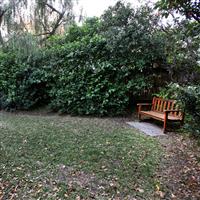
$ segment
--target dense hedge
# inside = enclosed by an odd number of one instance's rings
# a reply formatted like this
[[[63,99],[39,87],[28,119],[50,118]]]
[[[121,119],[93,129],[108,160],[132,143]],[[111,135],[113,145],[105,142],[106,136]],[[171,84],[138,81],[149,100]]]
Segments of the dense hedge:
[[[199,124],[200,120],[200,85],[195,85],[197,86],[192,86],[182,87],[180,90],[179,96],[180,100],[184,106],[185,109],[188,117],[187,119],[188,119],[187,123],[185,127],[196,136],[200,137],[200,128]]]
[[[0,107],[4,109],[30,109],[40,105],[47,104],[54,110],[71,114],[83,114],[110,115],[123,114],[128,106],[130,96],[144,91],[152,87],[152,70],[153,62],[162,58],[158,46],[159,41],[159,37],[153,34],[156,30],[152,20],[156,21],[151,14],[152,10],[143,8],[135,13],[135,11],[119,2],[116,6],[108,10],[101,19],[95,18],[89,19],[81,26],[74,25],[66,32],[65,36],[54,37],[50,38],[45,47],[36,49],[35,45],[35,41],[31,44],[29,42],[35,40],[29,36],[22,37],[22,44],[27,46],[28,53],[24,52],[24,48],[17,49],[20,43],[20,38],[14,38],[10,46],[8,45],[4,52],[0,54]],[[108,25],[105,18],[114,12],[119,17],[113,16],[113,23]],[[136,18],[143,21],[144,27],[136,22]],[[128,15],[121,15],[122,11],[127,11]],[[141,32],[146,32],[142,37]],[[157,47],[153,50],[153,46]]]
[[[34,37],[29,34],[15,37],[11,40],[5,46],[0,52],[0,108],[9,110],[22,109],[31,109],[38,106],[45,105],[49,105],[53,110],[70,114],[89,115],[117,115],[125,113],[132,98],[148,91],[156,86],[160,86],[166,80],[170,80],[165,67],[168,61],[177,60],[171,53],[165,51],[169,49],[167,44],[169,39],[164,32],[161,31],[159,24],[159,18],[151,8],[145,7],[134,10],[128,5],[118,2],[115,6],[111,7],[103,14],[101,18],[95,18],[89,19],[81,26],[74,25],[70,27],[64,36],[55,36],[49,39],[43,47],[39,46]],[[193,63],[196,63],[196,56]]]
[[[44,103],[48,98],[48,89],[47,91],[48,82],[45,78],[45,73],[43,69],[33,66],[33,64],[30,65],[28,62],[20,63],[16,59],[15,55],[11,54],[1,54],[0,57],[0,107],[3,109],[10,109],[8,110],[17,109],[28,109],[35,106]]]
[[[57,111],[73,114],[84,114],[107,115],[123,114],[125,111],[129,103],[129,93],[135,94],[140,92],[151,86],[151,81],[145,77],[145,75],[130,67],[126,67],[113,61],[112,53],[108,46],[106,38],[98,35],[91,36],[86,36],[77,41],[71,42],[52,49],[50,51],[50,55],[54,54],[52,67],[54,70],[53,74],[56,74],[56,82],[49,94],[51,98],[51,102],[50,104],[51,108]]]

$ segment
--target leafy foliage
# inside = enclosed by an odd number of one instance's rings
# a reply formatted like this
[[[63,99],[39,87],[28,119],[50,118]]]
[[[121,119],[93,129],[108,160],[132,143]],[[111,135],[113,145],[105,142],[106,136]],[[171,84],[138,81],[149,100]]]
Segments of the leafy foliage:
[[[199,125],[200,115],[200,86],[198,85],[185,86],[181,86],[178,84],[172,83],[174,84],[169,84],[168,87],[162,89],[158,95],[163,97],[164,98],[169,98],[176,99],[179,103],[183,110],[184,109],[186,111],[187,117],[185,128],[186,128],[195,135],[200,136],[200,129]]]
[[[126,7],[119,2],[114,8],[105,12],[101,23],[96,19],[90,19],[81,27],[73,26],[66,35],[67,41],[70,40],[67,44],[60,42],[63,49],[63,53],[58,46],[59,52],[56,57],[60,62],[66,55],[65,64],[59,63],[59,69],[62,65],[62,73],[55,72],[60,76],[55,88],[51,91],[51,95],[54,100],[51,105],[54,109],[74,114],[89,114],[108,115],[119,114],[123,113],[128,105],[130,95],[137,95],[141,93],[146,89],[152,87],[152,76],[146,77],[152,69],[154,61],[161,58],[160,52],[157,47],[156,52],[148,50],[149,43],[158,47],[159,39],[157,35],[153,35],[153,29],[148,17],[152,11],[143,9],[137,12],[138,19],[143,18],[145,27],[133,22],[133,16],[135,15],[132,9],[128,6]],[[110,25],[106,23],[105,19],[113,12],[120,16],[113,17],[113,21]],[[126,22],[119,18],[125,18],[120,14],[126,12],[130,14],[128,21],[130,21],[126,28],[124,28]],[[150,32],[142,38],[140,34],[145,28]],[[76,38],[71,37],[70,33],[76,34]]]
[[[45,61],[41,50],[37,48],[37,42],[29,35],[24,35],[17,38],[13,37],[9,42],[3,52],[0,53],[0,90],[1,96],[0,107],[4,109],[12,110],[19,109],[29,109],[37,105],[45,102],[48,96],[48,82],[46,72],[47,74],[46,66],[44,65]],[[18,45],[23,43],[23,46]]]
[[[169,0],[160,0],[156,3],[156,7],[160,9],[162,11],[164,11],[163,15],[168,16],[170,12],[174,10],[186,16],[187,19],[193,19],[200,23],[200,2],[197,0],[175,0],[177,1]]]
[[[8,44],[5,50],[13,56],[12,63],[5,65],[8,54],[2,53],[1,66],[4,71],[10,66],[13,71],[8,73],[13,76],[7,78],[2,73],[2,79],[5,83],[2,87],[2,96],[1,107],[10,109],[29,109],[35,106],[45,103],[49,104],[51,108],[57,111],[71,114],[104,115],[116,115],[123,114],[128,106],[132,96],[140,94],[152,87],[154,75],[153,63],[163,59],[163,48],[160,44],[160,35],[156,33],[157,31],[156,25],[158,21],[157,17],[154,17],[150,8],[141,8],[135,12],[129,5],[125,5],[119,2],[112,8],[105,12],[101,19],[95,18],[88,19],[82,26],[73,25],[66,33],[63,37],[55,36],[49,39],[46,47],[37,49],[36,45],[37,41],[31,40],[30,36],[22,37],[21,43],[14,38]],[[110,25],[106,19],[112,16]],[[28,53],[23,53],[26,48]],[[141,36],[142,31],[146,33]],[[22,43],[24,48],[20,47]],[[18,45],[18,51],[15,50]]]
[[[168,72],[170,76],[170,81],[175,82],[182,83],[180,84],[194,83],[198,81],[200,77],[199,70],[200,67],[199,62],[200,57],[199,50],[200,38],[199,34],[200,28],[199,24],[195,22],[189,22],[183,19],[183,21],[175,23],[173,28],[171,27],[167,27],[164,34],[163,41],[165,44],[166,63],[165,67]]]
[[[180,98],[183,103],[184,103],[185,107],[186,110],[191,117],[189,120],[189,124],[188,122],[186,129],[187,127],[189,131],[192,132],[198,136],[200,136],[200,129],[199,125],[200,117],[200,86],[198,85],[196,86],[188,86],[182,89],[182,93],[180,93]]]
[[[48,39],[45,47],[41,47],[31,34],[24,34],[18,37],[13,37],[6,45],[1,53],[0,68],[0,88],[1,98],[0,102],[1,108],[8,109],[30,109],[40,105],[47,104],[54,110],[63,113],[85,115],[118,115],[126,113],[130,103],[134,98],[147,93],[151,93],[159,87],[166,84],[166,82],[174,81],[185,84],[188,80],[192,83],[199,79],[199,66],[198,62],[199,58],[198,50],[199,46],[199,35],[194,26],[199,27],[196,23],[191,24],[186,21],[177,24],[173,27],[168,27],[163,31],[159,23],[159,16],[154,14],[154,9],[147,7],[141,7],[135,11],[129,4],[118,2],[115,6],[111,7],[99,18],[90,18],[86,20],[84,24],[80,26],[73,24],[66,32],[64,36],[54,36]]]
[[[44,79],[45,79],[45,74],[43,70],[37,68],[32,66],[30,67],[29,63],[16,63],[15,56],[7,54],[9,55],[1,55],[1,60],[0,65],[1,71],[0,75],[1,79],[1,103],[0,107],[4,109],[10,109],[8,110],[19,109],[29,109],[37,105],[42,103],[47,97],[48,92],[47,83]],[[7,63],[8,57],[9,56],[10,61]]]

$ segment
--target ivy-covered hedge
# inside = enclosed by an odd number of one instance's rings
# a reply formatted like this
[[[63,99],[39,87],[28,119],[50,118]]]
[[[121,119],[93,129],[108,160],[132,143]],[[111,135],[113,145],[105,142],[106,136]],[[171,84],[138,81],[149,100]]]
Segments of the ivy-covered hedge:
[[[54,71],[56,81],[49,94],[51,99],[50,107],[57,111],[73,114],[102,115],[116,115],[125,113],[125,111],[129,104],[129,93],[135,94],[140,92],[151,86],[151,82],[141,72],[139,73],[131,67],[120,66],[111,60],[112,53],[108,47],[106,38],[98,35],[95,35],[91,37],[85,36],[79,41],[75,41],[71,43],[64,44],[59,47],[54,48],[50,50],[50,55],[53,54],[52,61],[52,68]]]
[[[44,68],[40,68],[33,65],[33,63],[25,62],[21,63],[17,60],[16,55],[12,54],[6,54],[2,53],[4,54],[0,54],[0,108],[9,110],[24,109],[29,109],[37,105],[44,103],[48,98],[48,79],[46,81]]]
[[[160,37],[156,33],[156,28],[157,18],[152,15],[152,10],[148,8],[143,8],[135,12],[129,5],[125,5],[119,2],[114,7],[107,10],[101,19],[95,18],[89,19],[81,26],[74,25],[68,30],[64,36],[57,36],[50,38],[45,47],[36,46],[37,41],[30,35],[25,35],[13,38],[3,50],[0,54],[0,107],[7,110],[22,109],[30,109],[42,105],[49,105],[53,110],[70,114],[89,115],[116,115],[124,113],[129,104],[130,97],[146,90],[152,87],[153,79],[153,63],[164,58],[162,54],[163,48],[159,45]],[[113,23],[107,24],[106,17],[113,15]],[[139,20],[143,21],[143,26],[139,25]],[[22,42],[23,46],[20,46],[20,39]]]
[[[99,18],[88,19],[82,26],[74,25],[69,28],[63,36],[55,36],[50,38],[42,48],[31,34],[24,34],[20,36],[14,37],[0,51],[0,108],[9,110],[22,109],[28,110],[41,105],[49,105],[51,109],[63,113],[85,115],[117,115],[125,113],[132,98],[148,91],[158,86],[167,79],[169,81],[169,75],[174,73],[171,69],[167,75],[167,57],[174,55],[168,51],[168,38],[165,33],[161,31],[159,24],[159,16],[155,15],[153,10],[145,6],[135,10],[128,5],[118,2],[115,6],[111,7]],[[196,63],[197,57],[191,62],[187,61],[187,63]]]

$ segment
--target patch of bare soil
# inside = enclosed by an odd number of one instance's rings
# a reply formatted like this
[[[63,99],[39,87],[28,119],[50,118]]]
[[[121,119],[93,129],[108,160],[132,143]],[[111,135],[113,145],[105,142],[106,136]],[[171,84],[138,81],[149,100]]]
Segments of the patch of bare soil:
[[[157,187],[157,193],[161,199],[165,199],[190,200],[200,200],[200,148],[196,145],[196,141],[190,138],[186,137],[174,133],[170,133],[166,136],[162,136],[158,138],[165,150],[164,156],[162,159],[161,166],[157,176],[159,183]]]

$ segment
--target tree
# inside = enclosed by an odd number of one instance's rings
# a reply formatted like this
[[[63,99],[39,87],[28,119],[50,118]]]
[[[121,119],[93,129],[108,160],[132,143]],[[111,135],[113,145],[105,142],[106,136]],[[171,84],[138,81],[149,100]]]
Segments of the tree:
[[[167,70],[169,73],[172,81],[182,83],[180,84],[194,83],[199,80],[200,76],[199,72],[200,66],[198,62],[199,60],[199,44],[200,38],[199,34],[200,30],[200,2],[195,0],[179,0],[175,1],[169,0],[159,0],[156,4],[156,6],[162,13],[166,17],[170,14],[173,18],[173,25],[169,25],[162,28],[165,34],[165,43],[166,57],[167,61],[166,66]],[[173,14],[175,10],[177,14],[178,13],[184,15],[186,19]]]
[[[74,17],[72,9],[73,7],[73,0],[36,0],[32,1],[26,0],[2,0],[0,3],[0,43],[3,44],[2,27],[6,27],[6,33],[10,33],[13,31],[17,32],[24,31],[32,31],[36,35],[42,37],[42,40],[44,40],[55,34],[59,27],[64,26],[68,23],[74,20]],[[26,27],[28,23],[29,27]]]
[[[177,1],[171,0],[159,0],[156,4],[156,8],[159,8],[159,10],[165,11],[164,14],[166,16],[168,16],[171,11],[176,11],[181,14],[185,15],[187,19],[193,19],[199,23],[200,23],[200,1],[198,0],[175,0]]]
[[[166,27],[164,34],[165,36],[163,42],[165,45],[166,63],[165,67],[170,75],[170,80],[173,82],[177,82],[181,84],[185,84],[198,82],[200,77],[199,69],[200,65],[198,64],[199,58],[200,60],[199,49],[200,39],[198,26],[194,25],[198,22],[191,22],[187,20],[183,20],[177,23],[172,26]]]
[[[108,45],[115,57],[114,57],[120,66],[129,66],[142,72],[146,68],[153,67],[153,63],[160,59],[162,52],[162,45],[159,38],[157,34],[157,30],[159,29],[159,16],[154,15],[153,11],[150,7],[146,6],[141,7],[135,11],[129,4],[124,4],[120,1],[114,6],[109,8],[102,16],[102,28],[103,34],[108,40]]]

